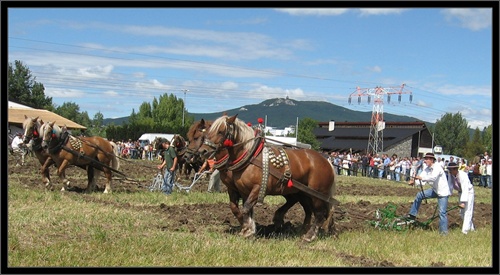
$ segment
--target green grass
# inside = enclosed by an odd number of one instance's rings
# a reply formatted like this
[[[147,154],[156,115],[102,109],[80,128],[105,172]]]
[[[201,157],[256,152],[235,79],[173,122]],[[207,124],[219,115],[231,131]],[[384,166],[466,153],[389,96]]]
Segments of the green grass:
[[[257,238],[245,239],[236,234],[222,233],[210,227],[197,229],[194,233],[187,230],[170,231],[161,229],[168,221],[163,220],[160,212],[147,210],[163,203],[169,205],[228,202],[227,194],[192,192],[188,194],[175,192],[166,199],[161,193],[153,192],[119,193],[103,194],[98,192],[87,194],[51,192],[23,186],[23,175],[10,175],[8,185],[8,244],[7,267],[14,267],[223,267],[237,266],[242,267],[359,267],[374,266],[384,261],[399,267],[426,267],[434,265],[442,265],[448,267],[492,267],[492,228],[482,228],[465,236],[458,230],[451,230],[449,235],[442,237],[434,231],[427,230],[389,231],[370,229],[362,231],[344,232],[337,238],[320,236],[314,243],[302,244],[300,237],[276,238]],[[375,203],[400,202],[412,201],[413,197],[403,196],[383,197],[339,196],[338,200],[342,202],[354,202],[365,200]],[[491,190],[476,189],[476,203],[491,203]],[[367,179],[350,177],[339,180],[338,185],[362,184],[374,184]],[[280,204],[284,202],[284,198],[268,196],[265,202]],[[384,181],[376,184],[395,184]]]

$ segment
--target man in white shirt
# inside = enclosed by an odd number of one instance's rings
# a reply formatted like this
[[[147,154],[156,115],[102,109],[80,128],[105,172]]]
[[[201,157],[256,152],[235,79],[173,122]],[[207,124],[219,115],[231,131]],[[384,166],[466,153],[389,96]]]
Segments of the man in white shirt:
[[[423,199],[432,198],[437,198],[439,215],[439,233],[445,236],[448,232],[448,224],[447,211],[448,199],[454,186],[450,186],[445,173],[440,164],[435,163],[436,159],[433,153],[427,153],[424,157],[424,164],[422,172],[417,176],[410,180],[410,185],[414,184],[415,180],[420,180],[427,183],[433,187],[428,189],[418,192],[407,217],[411,221],[415,220],[420,206]]]
[[[21,163],[20,165],[24,165],[25,156],[25,152],[23,149],[23,147],[27,146],[23,143],[22,135],[21,133],[17,133],[11,144],[12,149],[14,154],[16,157],[16,166],[19,166],[19,157],[20,155]]]

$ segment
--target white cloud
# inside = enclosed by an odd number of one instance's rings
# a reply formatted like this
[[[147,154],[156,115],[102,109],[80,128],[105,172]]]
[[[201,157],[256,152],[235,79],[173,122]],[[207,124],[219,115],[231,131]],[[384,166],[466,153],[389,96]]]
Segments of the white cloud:
[[[360,16],[379,15],[399,14],[409,9],[390,8],[360,8],[359,10]]]
[[[452,9],[446,9],[442,11],[445,16],[446,20],[453,22],[458,21],[461,26],[471,30],[476,31],[490,27],[492,22],[492,9],[482,9],[460,8],[454,8]]]
[[[86,96],[86,92],[80,90],[74,89],[65,89],[57,88],[45,87],[45,91],[44,91],[46,95],[47,96],[55,98],[81,98]]]
[[[447,85],[443,85],[445,86],[433,88],[435,91],[440,93],[444,95],[458,95],[462,96],[467,95],[482,96],[491,98],[492,94],[492,90],[490,86],[465,86]]]
[[[368,67],[368,70],[372,72],[379,73],[383,72],[382,71],[381,67],[379,66],[374,66],[372,67]]]
[[[362,8],[358,9],[340,8],[286,8],[284,9],[276,9],[277,11],[287,13],[294,16],[339,16],[351,11],[359,13],[360,16],[381,15],[400,14],[408,9],[392,8]]]
[[[287,13],[291,15],[295,15],[302,16],[306,15],[321,16],[335,16],[343,14],[349,11],[349,9],[347,8],[285,8],[281,9],[276,9],[277,11]]]
[[[104,66],[97,66],[81,68],[77,70],[77,74],[78,73],[77,77],[94,78],[107,78],[112,71],[114,66],[110,65],[106,65]]]

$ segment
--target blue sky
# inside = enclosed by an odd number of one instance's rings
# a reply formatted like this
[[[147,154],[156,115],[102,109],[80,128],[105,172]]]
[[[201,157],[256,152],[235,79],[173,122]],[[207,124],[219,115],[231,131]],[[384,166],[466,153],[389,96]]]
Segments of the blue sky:
[[[368,94],[377,86],[392,94],[405,83],[403,91],[412,93],[412,103],[408,94],[403,94],[401,104],[393,94],[389,103],[384,96],[383,112],[411,116],[434,123],[446,113],[461,113],[471,127],[482,129],[492,123],[492,38],[492,9],[466,8],[371,8],[276,9],[272,8],[17,8],[8,8],[8,61],[20,60],[29,67],[38,82],[44,85],[46,95],[52,97],[55,104],[74,102],[92,118],[99,111],[107,118],[130,116],[133,108],[137,112],[141,104],[166,93],[185,99],[187,111],[192,113],[219,112],[249,104],[257,104],[268,98],[287,97],[298,100],[325,101],[358,111],[372,111],[374,100],[369,103],[364,95],[360,105],[356,96],[349,105],[348,98],[359,87]]]

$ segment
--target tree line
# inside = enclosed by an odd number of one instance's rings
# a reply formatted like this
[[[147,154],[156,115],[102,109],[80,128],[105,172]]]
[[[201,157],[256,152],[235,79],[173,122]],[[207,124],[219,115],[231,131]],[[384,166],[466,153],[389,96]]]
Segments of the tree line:
[[[172,94],[164,94],[154,98],[152,102],[143,102],[137,112],[133,108],[127,123],[120,125],[103,125],[104,118],[102,112],[97,112],[91,120],[87,111],[81,111],[79,105],[73,102],[64,102],[60,107],[52,102],[52,98],[45,95],[45,89],[42,83],[37,82],[30,70],[22,61],[17,60],[8,64],[8,100],[34,108],[48,110],[88,128],[84,133],[77,129],[72,132],[76,135],[99,136],[114,140],[136,140],[144,133],[166,133],[179,134],[185,137],[188,129],[194,123],[194,117],[189,115],[185,109],[184,101]],[[492,153],[492,124],[480,130],[477,126],[471,136],[467,121],[459,112],[455,114],[446,113],[429,129],[434,135],[435,144],[443,146],[443,153],[461,156],[471,160],[476,156],[485,152]],[[318,126],[318,122],[310,118],[305,118],[299,121],[298,141],[311,144],[313,149],[318,150],[320,145],[313,133],[314,128]],[[182,122],[183,113],[186,114],[184,126]]]

